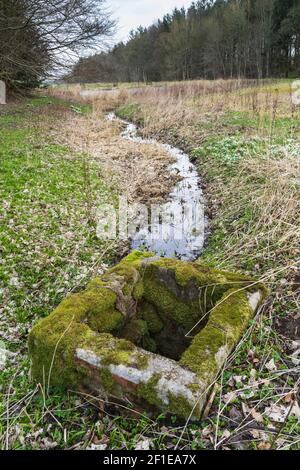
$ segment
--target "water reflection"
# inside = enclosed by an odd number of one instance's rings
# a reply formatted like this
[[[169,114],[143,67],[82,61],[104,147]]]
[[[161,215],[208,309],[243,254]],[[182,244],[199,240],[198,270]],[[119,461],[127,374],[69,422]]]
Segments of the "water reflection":
[[[185,260],[194,260],[199,257],[204,245],[205,229],[204,204],[203,195],[200,185],[200,180],[195,166],[190,161],[188,155],[179,149],[167,144],[160,144],[154,139],[144,139],[137,135],[137,128],[134,124],[121,120],[126,124],[126,128],[122,133],[122,137],[138,143],[158,145],[166,151],[174,158],[169,171],[181,177],[170,193],[168,203],[152,206],[150,219],[145,213],[140,213],[138,208],[131,207],[130,219],[134,221],[129,229],[132,249],[144,249],[154,252],[160,256]],[[119,119],[112,113],[107,117],[112,120]]]

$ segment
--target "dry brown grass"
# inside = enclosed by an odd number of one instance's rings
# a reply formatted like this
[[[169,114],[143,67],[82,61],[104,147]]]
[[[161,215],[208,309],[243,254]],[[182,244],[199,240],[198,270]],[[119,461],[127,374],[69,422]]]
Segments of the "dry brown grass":
[[[162,91],[158,89],[147,89],[135,95],[136,103],[140,105],[139,116],[144,122],[142,131],[145,136],[154,135],[173,141],[190,150],[201,146],[212,137],[221,139],[225,137],[232,138],[261,139],[261,144],[256,148],[249,147],[248,151],[239,162],[228,169],[220,154],[217,160],[208,156],[199,160],[199,170],[205,178],[208,185],[207,191],[215,216],[212,227],[226,226],[227,234],[223,241],[224,247],[213,256],[214,262],[220,265],[229,263],[233,267],[238,268],[247,266],[241,260],[257,259],[258,271],[263,276],[266,270],[279,270],[293,264],[299,264],[300,258],[299,246],[300,234],[300,128],[297,123],[300,116],[300,107],[295,106],[291,98],[292,88],[289,82],[220,81],[214,82],[193,83],[177,86],[181,93],[174,92],[174,86],[167,87]]]
[[[253,269],[258,272],[270,282],[278,277],[285,277],[293,266],[299,265],[300,257],[299,245],[300,235],[300,163],[293,158],[287,158],[281,161],[275,161],[270,159],[260,160],[247,158],[240,165],[239,172],[233,179],[234,187],[224,183],[223,178],[216,179],[216,185],[212,188],[212,192],[217,199],[217,217],[227,220],[228,228],[227,236],[224,238],[221,253],[217,252],[214,259],[219,266],[246,267],[249,262],[248,270]],[[249,216],[245,218],[246,210],[249,210]],[[233,190],[236,198],[233,200]]]
[[[292,84],[288,82],[241,80],[219,80],[176,83],[154,87],[115,90],[113,94],[101,91],[99,97],[90,98],[94,110],[89,118],[80,118],[75,131],[71,121],[65,125],[68,141],[74,141],[76,146],[85,140],[88,149],[94,157],[103,159],[103,148],[108,171],[117,165],[123,191],[128,192],[130,198],[140,199],[144,186],[148,186],[146,199],[157,195],[162,185],[168,193],[170,186],[164,178],[165,164],[164,157],[150,146],[140,146],[119,139],[120,126],[116,123],[108,123],[98,117],[108,110],[134,102],[139,106],[137,118],[144,123],[140,130],[145,137],[156,136],[161,139],[171,141],[189,150],[200,147],[212,136],[222,138],[238,135],[249,138],[261,138],[263,143],[257,151],[250,149],[229,177],[224,178],[222,163],[209,158],[199,161],[199,170],[208,182],[207,193],[214,218],[212,228],[228,223],[227,235],[224,241],[224,248],[212,258],[218,265],[229,264],[237,268],[248,265],[240,261],[242,256],[245,260],[256,259],[261,268],[266,261],[270,269],[278,269],[299,261],[300,201],[299,195],[300,175],[299,159],[287,152],[279,157],[274,148],[284,146],[287,138],[292,138],[294,142],[300,142],[300,130],[296,123],[300,116],[300,108],[294,105],[291,98]],[[70,92],[74,98],[79,97],[80,86],[73,86],[61,89],[62,96]],[[228,121],[227,115],[238,115],[234,124]],[[251,213],[248,221],[244,214],[248,209]],[[265,274],[264,269],[257,269],[261,274]],[[156,173],[160,175],[159,180],[155,178]],[[60,92],[56,87],[55,93]]]
[[[197,83],[159,88],[147,88],[128,95],[127,101],[142,104],[142,116],[145,124],[143,131],[148,134],[161,134],[162,131],[169,130],[175,131],[179,136],[186,140],[193,140],[204,132],[201,125],[205,128],[205,124],[213,118],[217,132],[220,124],[219,119],[227,112],[246,112],[258,120],[257,131],[262,130],[266,117],[272,119],[275,111],[276,117],[289,117],[300,118],[300,112],[299,107],[294,106],[291,99],[292,88],[290,84],[284,83],[280,86],[263,82],[249,81],[227,81],[219,80],[215,82],[204,82],[201,86]],[[195,130],[195,123],[199,124]]]
[[[124,102],[122,90],[119,95],[107,97],[91,101],[92,107],[92,112],[82,115],[69,112],[64,115],[63,125],[61,120],[52,123],[51,133],[57,142],[67,145],[75,150],[86,154],[89,162],[101,164],[104,178],[117,188],[119,192],[131,202],[155,203],[160,202],[166,197],[175,182],[175,177],[171,175],[167,168],[173,159],[159,145],[134,143],[120,136],[124,126],[119,122],[106,119],[105,113],[115,105]],[[65,100],[68,97],[62,92]]]

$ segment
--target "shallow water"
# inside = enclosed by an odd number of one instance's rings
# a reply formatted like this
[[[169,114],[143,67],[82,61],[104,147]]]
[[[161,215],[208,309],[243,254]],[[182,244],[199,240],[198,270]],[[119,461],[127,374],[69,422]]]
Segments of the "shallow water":
[[[154,252],[160,256],[185,260],[194,260],[198,258],[204,246],[205,234],[204,199],[200,185],[200,179],[195,166],[191,163],[188,155],[179,149],[167,144],[162,144],[154,139],[144,139],[138,135],[138,128],[133,124],[116,117],[114,113],[108,114],[108,119],[121,121],[126,125],[126,129],[122,132],[122,136],[127,139],[139,143],[157,145],[173,157],[175,161],[169,167],[170,173],[174,174],[181,178],[175,185],[170,193],[168,202],[160,205],[151,206],[151,211],[146,222],[145,217],[138,222],[140,212],[135,214],[135,221],[130,240],[132,249],[144,249]]]

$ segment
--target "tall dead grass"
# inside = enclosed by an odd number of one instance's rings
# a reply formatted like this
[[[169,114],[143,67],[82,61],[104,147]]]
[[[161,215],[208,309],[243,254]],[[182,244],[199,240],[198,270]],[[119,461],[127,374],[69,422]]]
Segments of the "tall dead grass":
[[[125,104],[134,103],[138,105],[139,120],[143,122],[141,131],[145,137],[156,136],[166,141],[171,141],[189,150],[200,146],[209,138],[239,135],[264,139],[265,143],[258,152],[254,151],[241,160],[231,176],[225,178],[221,163],[209,158],[199,163],[199,170],[208,181],[208,194],[215,216],[212,227],[224,223],[229,225],[223,249],[217,253],[215,261],[220,265],[228,263],[236,267],[240,265],[240,258],[257,259],[257,265],[263,265],[266,260],[270,269],[277,269],[299,261],[300,200],[299,196],[300,172],[299,159],[287,153],[279,158],[273,154],[272,149],[283,130],[283,146],[288,135],[299,144],[300,134],[295,121],[300,118],[300,108],[293,104],[291,83],[287,82],[244,80],[216,80],[164,84],[161,86],[115,90],[114,93],[102,93],[88,100],[92,105],[93,112],[87,120],[78,122],[74,132],[74,123],[66,124],[66,132],[70,141],[79,142],[84,138],[92,155],[105,155],[110,167],[119,168],[124,184],[136,199],[147,186],[150,195],[156,195],[156,184],[169,190],[169,184],[162,176],[166,168],[164,157],[153,154],[153,148],[122,141],[117,134],[121,131],[116,123],[103,123],[103,113]],[[73,86],[61,90],[57,88],[52,92],[57,96],[67,98],[69,92],[74,99],[80,99],[80,87]],[[236,122],[227,121],[228,113],[236,117]],[[157,171],[161,176],[156,180]]]
[[[121,136],[122,126],[121,122],[108,120],[105,113],[110,110],[125,102],[127,97],[126,92],[121,91],[112,96],[102,96],[101,99],[82,100],[92,105],[92,111],[82,115],[70,112],[65,114],[63,122],[52,123],[51,133],[57,142],[64,144],[85,155],[90,164],[100,164],[102,175],[113,187],[117,188],[119,193],[126,197],[129,203],[157,203],[163,201],[175,183],[175,176],[170,174],[167,166],[173,161],[169,154],[158,145],[137,143],[125,139]],[[57,93],[55,88],[51,95],[67,100],[73,99],[78,103],[78,86],[70,95],[68,90],[62,90]]]
[[[139,104],[138,117],[144,123],[141,130],[145,137],[155,135],[164,140],[172,141],[189,150],[200,146],[212,137],[221,139],[238,135],[248,139],[257,138],[262,140],[258,150],[252,149],[234,168],[228,177],[228,169],[208,155],[204,161],[199,160],[199,171],[208,182],[207,192],[215,214],[212,227],[226,226],[223,247],[216,251],[214,262],[221,266],[226,265],[234,268],[253,269],[263,276],[276,277],[276,272],[281,272],[280,277],[286,277],[291,266],[300,266],[300,160],[296,150],[300,148],[300,126],[296,124],[300,116],[300,108],[293,103],[291,83],[284,81],[280,82],[268,81],[227,81],[219,80],[215,82],[192,82],[160,87],[150,87],[127,94],[126,102]],[[286,146],[289,138],[293,142],[278,156],[276,149]]]

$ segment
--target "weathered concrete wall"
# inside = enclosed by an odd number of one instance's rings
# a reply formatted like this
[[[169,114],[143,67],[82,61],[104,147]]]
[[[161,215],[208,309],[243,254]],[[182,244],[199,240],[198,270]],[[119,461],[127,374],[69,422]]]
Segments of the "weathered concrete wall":
[[[47,387],[53,385],[64,388],[88,390],[98,395],[132,403],[135,408],[158,412],[169,412],[185,418],[199,419],[209,387],[267,293],[263,285],[236,274],[208,269],[198,264],[158,258],[151,253],[134,252],[104,275],[92,281],[82,293],[69,296],[50,316],[40,321],[30,333],[29,345],[32,362],[33,377]]]

